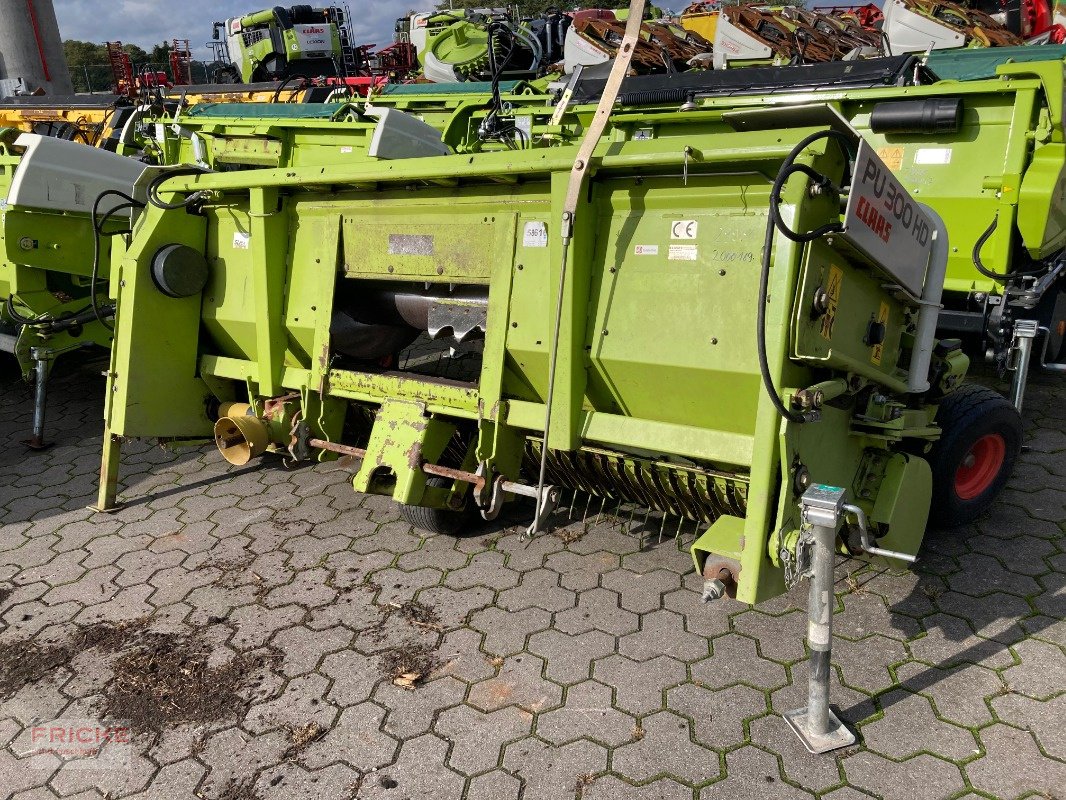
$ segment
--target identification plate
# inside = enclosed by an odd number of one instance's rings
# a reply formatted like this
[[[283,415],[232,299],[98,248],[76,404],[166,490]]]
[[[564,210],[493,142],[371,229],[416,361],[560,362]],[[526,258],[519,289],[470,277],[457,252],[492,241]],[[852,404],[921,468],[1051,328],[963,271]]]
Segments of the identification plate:
[[[864,140],[860,145],[846,211],[844,237],[914,296],[921,297],[930,256],[934,229],[932,221],[868,144]]]

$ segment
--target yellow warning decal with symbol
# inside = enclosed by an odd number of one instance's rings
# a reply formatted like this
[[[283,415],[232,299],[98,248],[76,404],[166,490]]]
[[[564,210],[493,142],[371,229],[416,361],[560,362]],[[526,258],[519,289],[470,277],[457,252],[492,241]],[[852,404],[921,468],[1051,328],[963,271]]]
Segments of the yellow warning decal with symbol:
[[[872,347],[871,356],[871,361],[874,365],[881,366],[884,347],[883,339],[882,342],[877,344]],[[890,310],[888,304],[882,301],[879,310],[877,318],[878,323],[887,327]]]
[[[905,153],[905,147],[895,146],[893,147],[883,147],[877,150],[877,155],[885,164],[888,168],[894,172],[899,171],[902,165]]]
[[[835,265],[831,265],[829,275],[827,290],[828,299],[826,312],[822,318],[821,325],[821,334],[824,339],[831,340],[837,315],[843,280],[843,271]]]

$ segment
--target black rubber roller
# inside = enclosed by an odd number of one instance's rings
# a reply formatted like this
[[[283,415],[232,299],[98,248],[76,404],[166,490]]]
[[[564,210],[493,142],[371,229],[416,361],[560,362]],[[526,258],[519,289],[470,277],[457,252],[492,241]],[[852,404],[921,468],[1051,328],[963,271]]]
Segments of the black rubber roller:
[[[206,285],[208,278],[208,264],[202,253],[188,246],[179,244],[172,244],[163,247],[155,253],[151,265],[151,274],[156,287],[164,294],[173,298],[184,298],[199,294]]]
[[[956,133],[961,129],[963,104],[962,98],[933,98],[918,100],[877,103],[873,108],[870,121],[871,131],[878,134],[921,133],[935,134]]]

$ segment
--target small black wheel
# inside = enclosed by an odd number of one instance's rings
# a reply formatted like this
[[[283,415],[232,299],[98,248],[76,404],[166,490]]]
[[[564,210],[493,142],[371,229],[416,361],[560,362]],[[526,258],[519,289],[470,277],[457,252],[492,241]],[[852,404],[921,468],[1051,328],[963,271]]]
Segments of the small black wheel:
[[[1008,400],[993,390],[982,386],[968,384],[945,397],[938,410],[936,420],[942,430],[941,438],[935,443],[928,457],[933,477],[931,521],[942,527],[956,527],[972,521],[987,509],[1008,480],[1021,448],[1022,438],[1022,424],[1020,414]]]
[[[430,533],[451,536],[459,535],[476,521],[476,510],[468,494],[463,510],[457,510],[433,508],[404,504],[400,504],[400,512],[403,519],[415,527]],[[426,485],[434,488],[450,488],[452,480],[438,476],[428,476]]]

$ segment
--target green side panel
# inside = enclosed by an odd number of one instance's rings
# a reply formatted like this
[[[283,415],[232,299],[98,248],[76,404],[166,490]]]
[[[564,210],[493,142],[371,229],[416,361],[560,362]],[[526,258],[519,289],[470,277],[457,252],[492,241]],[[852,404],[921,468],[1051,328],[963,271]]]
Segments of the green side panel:
[[[202,296],[171,298],[159,291],[150,274],[151,259],[159,249],[169,244],[184,244],[203,253],[206,231],[205,220],[181,211],[162,211],[150,206],[142,218],[140,228],[144,235],[136,237],[129,251],[117,259],[115,283],[118,287],[118,313],[108,381],[105,414],[111,433],[122,436],[181,437],[211,436],[212,423],[207,414],[207,400],[212,394],[198,374],[198,350]]]
[[[1000,65],[1007,63],[1024,63],[1042,61],[1060,61],[1066,58],[1066,45],[1043,45],[987,48],[969,48],[934,50],[925,57],[926,66],[941,80],[971,81],[994,78]]]
[[[205,103],[192,106],[181,114],[182,120],[233,118],[246,120],[291,119],[330,119],[338,112],[339,106],[335,103]]]
[[[391,97],[437,95],[464,95],[489,94],[493,88],[490,82],[454,82],[445,83],[387,84],[375,92],[375,97]],[[528,90],[529,84],[524,81],[500,81],[499,86],[500,94],[516,94]]]

